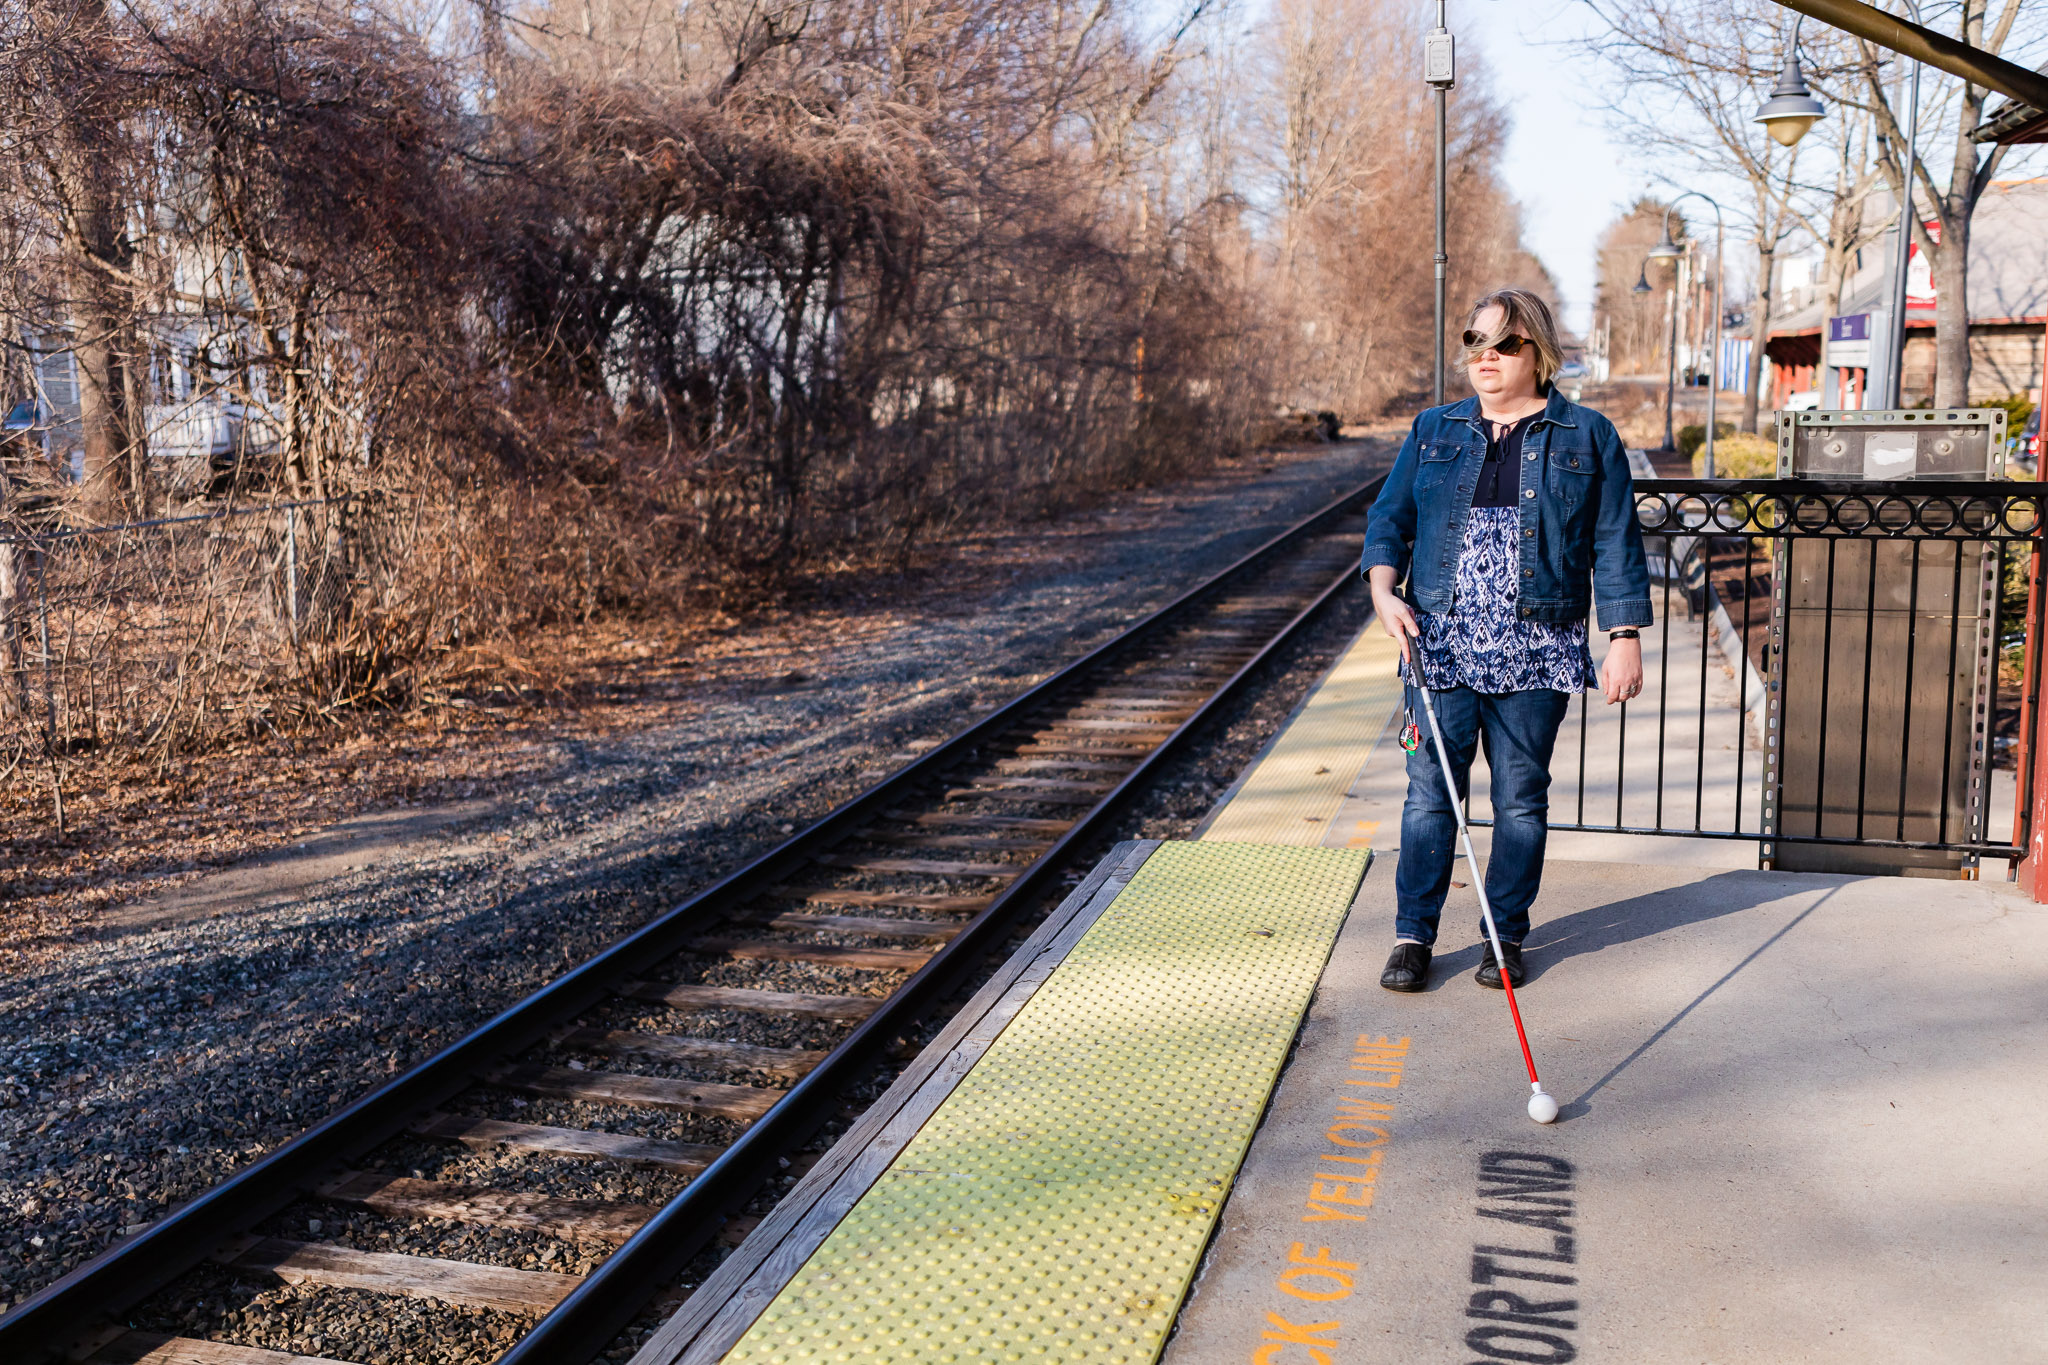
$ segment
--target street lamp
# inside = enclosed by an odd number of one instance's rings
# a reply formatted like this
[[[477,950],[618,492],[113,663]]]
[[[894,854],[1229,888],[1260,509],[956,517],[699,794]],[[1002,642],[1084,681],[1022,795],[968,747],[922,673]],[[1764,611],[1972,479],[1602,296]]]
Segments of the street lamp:
[[[1895,237],[1894,273],[1891,290],[1891,315],[1885,368],[1876,396],[1883,406],[1894,409],[1902,406],[1903,353],[1906,340],[1906,315],[1908,260],[1910,249],[1921,64],[1916,61],[1912,66],[1908,127],[1904,157],[1903,188]],[[1922,22],[1917,0],[1905,0],[1915,23]]]
[[[1433,404],[1442,405],[1445,399],[1447,283],[1447,94],[1455,85],[1455,47],[1453,35],[1447,29],[1446,0],[1436,0],[1436,27],[1424,36],[1424,79],[1433,91],[1435,131],[1435,160],[1434,211],[1435,215],[1434,286],[1434,339]]]
[[[1795,145],[1818,120],[1826,116],[1826,109],[1809,91],[1800,68],[1797,51],[1801,15],[1795,22],[1785,65],[1769,100],[1761,106],[1754,120],[1765,125],[1770,136],[1782,146],[1789,148]]]
[[[1672,428],[1673,391],[1675,386],[1676,300],[1677,271],[1674,264],[1672,294],[1670,302],[1671,324],[1670,341],[1668,346],[1667,389],[1663,450],[1675,449]],[[1632,295],[1643,296],[1652,292],[1652,287],[1647,279],[1647,259],[1667,259],[1664,249],[1670,242],[1667,222],[1664,238],[1639,267],[1639,279],[1631,288]],[[1674,245],[1669,255],[1677,255],[1677,249]]]
[[[1676,204],[1689,197],[1700,198],[1715,209],[1717,222],[1713,299],[1714,321],[1704,445],[1704,478],[1716,478],[1715,449],[1715,428],[1718,392],[1721,386],[1722,334],[1722,285],[1725,226],[1720,205],[1708,196],[1696,191],[1686,191],[1677,196],[1667,205],[1663,238],[1650,252],[1651,258],[1672,259],[1681,254],[1681,248],[1671,239],[1670,216]],[[1670,443],[1669,399],[1667,399],[1667,447]],[[1676,304],[1674,291],[1673,318],[1673,335],[1675,339]],[[1671,363],[1675,371],[1675,344]]]
[[[1667,346],[1667,389],[1665,410],[1664,437],[1661,450],[1676,451],[1673,430],[1673,412],[1677,366],[1676,359],[1678,304],[1677,293],[1679,271],[1676,261],[1683,251],[1669,237],[1668,209],[1663,239],[1650,252],[1639,272],[1639,280],[1633,291],[1640,294],[1649,292],[1646,271],[1648,259],[1672,260],[1673,264],[1669,302],[1669,336]]]

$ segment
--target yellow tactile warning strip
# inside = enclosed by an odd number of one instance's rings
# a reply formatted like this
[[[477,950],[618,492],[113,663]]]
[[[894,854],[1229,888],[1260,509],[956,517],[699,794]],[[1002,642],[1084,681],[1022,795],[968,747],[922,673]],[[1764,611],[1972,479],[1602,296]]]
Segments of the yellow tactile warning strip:
[[[1050,1361],[1145,1365],[1158,1355],[1366,867],[1368,852],[1213,843],[1171,843],[1158,848],[883,1175],[845,1217],[724,1359],[736,1365]]]
[[[1402,687],[1397,674],[1398,646],[1374,620],[1368,626],[1198,836],[1202,840],[1298,845],[1343,844],[1348,840],[1330,838],[1330,827],[1350,786],[1400,714]]]

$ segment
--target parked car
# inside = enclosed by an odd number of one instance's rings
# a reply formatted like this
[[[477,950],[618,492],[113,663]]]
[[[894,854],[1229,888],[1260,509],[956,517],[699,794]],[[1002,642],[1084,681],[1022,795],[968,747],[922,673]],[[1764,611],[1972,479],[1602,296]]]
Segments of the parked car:
[[[1585,379],[1590,373],[1589,369],[1582,361],[1572,360],[1564,363],[1557,372],[1557,379],[1565,381],[1576,381]]]
[[[1819,409],[1821,394],[1817,388],[1792,393],[1787,397],[1783,410],[1796,412],[1801,411],[1815,411]]]
[[[2018,464],[2031,474],[2039,470],[2041,409],[2037,406],[2027,419],[2020,433],[2014,458]]]

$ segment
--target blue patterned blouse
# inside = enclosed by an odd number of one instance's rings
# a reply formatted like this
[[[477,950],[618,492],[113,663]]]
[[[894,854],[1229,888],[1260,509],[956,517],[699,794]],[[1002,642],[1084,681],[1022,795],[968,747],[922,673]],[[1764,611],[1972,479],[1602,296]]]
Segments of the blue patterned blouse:
[[[1428,685],[1439,691],[1461,686],[1492,695],[1545,689],[1573,693],[1599,686],[1588,648],[1585,622],[1563,624],[1525,620],[1516,614],[1519,510],[1509,507],[1474,507],[1469,515],[1457,569],[1454,607],[1446,614],[1416,612],[1419,634],[1416,644]]]

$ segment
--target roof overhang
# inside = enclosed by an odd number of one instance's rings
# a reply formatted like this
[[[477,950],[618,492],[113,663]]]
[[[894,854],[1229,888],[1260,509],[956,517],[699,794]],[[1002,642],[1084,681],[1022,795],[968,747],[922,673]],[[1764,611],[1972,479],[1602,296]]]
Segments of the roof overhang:
[[[1972,140],[1979,143],[2020,144],[2048,142],[2048,114],[2030,104],[2021,101],[2007,100],[1971,133]]]
[[[1873,43],[2007,96],[2008,103],[1978,125],[1971,138],[1979,142],[2015,143],[2048,141],[2048,75],[2025,68],[1950,36],[1916,25],[1856,0],[1776,0],[1782,5]]]

